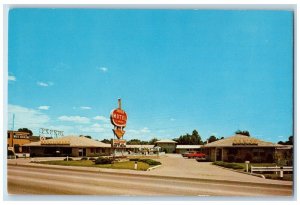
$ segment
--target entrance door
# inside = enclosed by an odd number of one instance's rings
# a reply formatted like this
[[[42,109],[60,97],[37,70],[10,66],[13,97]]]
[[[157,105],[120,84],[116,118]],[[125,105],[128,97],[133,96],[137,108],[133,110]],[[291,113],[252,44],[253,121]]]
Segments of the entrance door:
[[[83,148],[83,155],[81,156],[86,156],[86,148]]]
[[[222,161],[222,149],[217,149],[217,156],[216,157],[217,161]]]

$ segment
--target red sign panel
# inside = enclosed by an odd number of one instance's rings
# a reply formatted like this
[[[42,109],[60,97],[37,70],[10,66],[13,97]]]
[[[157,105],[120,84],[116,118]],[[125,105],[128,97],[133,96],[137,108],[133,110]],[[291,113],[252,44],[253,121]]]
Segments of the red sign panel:
[[[124,127],[126,126],[127,116],[126,112],[118,108],[118,109],[113,110],[111,113],[111,121],[113,125],[120,127]]]

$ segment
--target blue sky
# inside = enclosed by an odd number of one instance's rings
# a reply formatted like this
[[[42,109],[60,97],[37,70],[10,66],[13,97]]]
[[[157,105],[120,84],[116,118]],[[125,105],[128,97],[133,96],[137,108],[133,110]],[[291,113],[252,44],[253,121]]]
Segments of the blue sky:
[[[125,139],[137,138],[147,140],[156,137],[160,139],[168,138],[172,139],[197,129],[203,140],[212,135],[227,137],[233,135],[236,130],[248,130],[252,136],[273,142],[286,141],[293,131],[293,13],[288,11],[188,10],[117,10],[83,9],[13,9],[9,13],[8,58],[8,129],[12,128],[12,115],[15,114],[14,128],[27,127],[37,134],[40,127],[63,130],[65,135],[72,134],[90,135],[96,139],[111,138],[113,134],[109,118],[110,111],[117,107],[117,99],[122,98],[122,108],[127,112],[128,118]]]

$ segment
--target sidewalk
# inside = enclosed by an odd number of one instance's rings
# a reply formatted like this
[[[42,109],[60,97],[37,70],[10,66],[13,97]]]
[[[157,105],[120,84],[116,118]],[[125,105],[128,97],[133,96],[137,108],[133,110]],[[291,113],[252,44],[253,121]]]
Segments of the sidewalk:
[[[286,185],[291,185],[294,183],[290,181],[273,180],[269,179],[265,179],[254,176],[241,173],[226,169],[213,165],[209,162],[198,162],[193,159],[186,159],[177,155],[167,155],[166,157],[162,157],[155,160],[162,162],[162,166],[159,167],[150,171],[139,171],[131,170],[113,169],[90,167],[61,166],[57,165],[47,165],[34,163],[30,163],[31,159],[16,159],[8,160],[8,164],[16,165],[31,166],[35,166],[49,168],[53,168],[86,171],[99,172],[110,173],[131,174],[151,176],[163,176],[170,177],[189,178],[213,180],[229,181],[233,181],[255,183],[271,184]],[[51,160],[61,160],[65,158],[33,158],[32,160],[38,161]]]

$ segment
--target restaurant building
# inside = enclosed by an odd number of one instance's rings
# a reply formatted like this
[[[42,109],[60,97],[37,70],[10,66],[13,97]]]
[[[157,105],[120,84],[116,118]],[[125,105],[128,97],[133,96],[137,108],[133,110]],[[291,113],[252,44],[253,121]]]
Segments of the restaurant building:
[[[111,144],[108,144],[81,136],[66,136],[63,137],[34,142],[23,145],[23,149],[25,149],[29,152],[31,157],[40,156],[44,157],[57,156],[62,156],[83,157],[88,156],[111,155]]]

